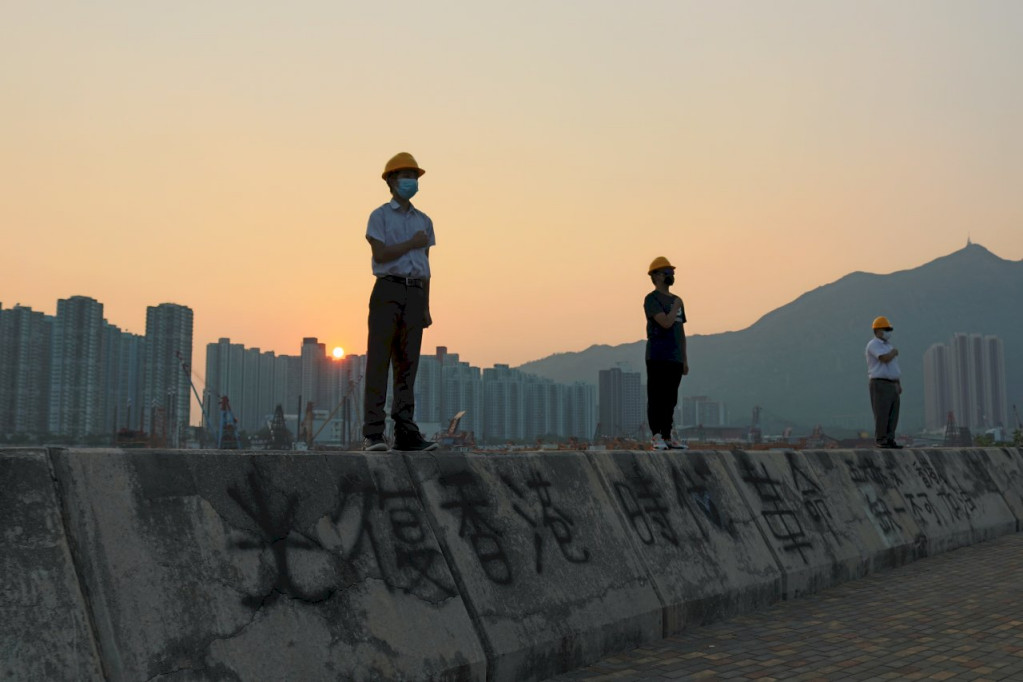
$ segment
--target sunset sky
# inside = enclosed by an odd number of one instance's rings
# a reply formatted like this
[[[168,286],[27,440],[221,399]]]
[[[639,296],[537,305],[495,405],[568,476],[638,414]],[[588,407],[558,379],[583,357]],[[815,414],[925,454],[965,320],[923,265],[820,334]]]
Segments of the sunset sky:
[[[516,364],[597,343],[618,344],[643,338],[642,297],[652,288],[645,269],[654,256],[665,255],[678,267],[676,291],[685,299],[691,335],[741,329],[805,292],[857,270],[884,273],[911,268],[961,248],[969,237],[1005,259],[1023,260],[1023,2],[914,2],[561,0],[387,2],[227,0],[60,2],[13,0],[0,8],[0,302],[54,314],[57,299],[86,294],[104,303],[106,320],[130,332],[144,333],[146,306],[173,301],[194,308],[194,367],[203,373],[206,344],[220,337],[280,354],[297,354],[304,335],[357,354],[365,352],[371,254],[364,237],[368,214],[389,198],[380,174],[388,157],[410,151],[427,171],[414,203],[434,219],[432,326],[424,339],[424,353],[441,344],[476,365]]]

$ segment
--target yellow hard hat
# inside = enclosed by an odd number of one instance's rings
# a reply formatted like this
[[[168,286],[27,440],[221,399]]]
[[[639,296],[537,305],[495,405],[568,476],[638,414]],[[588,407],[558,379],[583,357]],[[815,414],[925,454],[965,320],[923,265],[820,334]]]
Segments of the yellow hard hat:
[[[872,329],[876,330],[879,329],[885,329],[889,330],[893,328],[886,316],[880,316],[875,318],[872,324]]]
[[[396,171],[408,169],[413,169],[418,172],[418,176],[422,176],[426,171],[421,169],[412,155],[406,152],[401,152],[394,156],[386,163],[382,178],[386,180],[389,174]]]
[[[668,259],[662,256],[659,256],[652,261],[648,270],[648,275],[658,270],[668,268],[675,268],[668,260]]]

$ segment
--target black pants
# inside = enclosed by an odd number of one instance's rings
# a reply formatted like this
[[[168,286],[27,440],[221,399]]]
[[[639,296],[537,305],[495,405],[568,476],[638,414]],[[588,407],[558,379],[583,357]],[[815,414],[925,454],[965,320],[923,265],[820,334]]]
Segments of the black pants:
[[[678,391],[682,376],[683,364],[678,362],[653,360],[646,360],[647,374],[647,411],[649,427],[654,434],[660,434],[666,439],[670,439],[672,429],[674,412],[678,398]]]
[[[872,409],[875,421],[875,443],[879,445],[887,445],[895,442],[895,434],[899,416],[900,405],[899,384],[892,381],[873,379],[869,383],[869,389]]]
[[[393,391],[391,416],[395,423],[395,437],[419,433],[414,420],[414,386],[420,356],[427,292],[422,288],[378,278],[370,297],[364,402],[365,418],[363,429],[363,436],[382,436],[385,429],[385,409],[389,368],[393,369]]]

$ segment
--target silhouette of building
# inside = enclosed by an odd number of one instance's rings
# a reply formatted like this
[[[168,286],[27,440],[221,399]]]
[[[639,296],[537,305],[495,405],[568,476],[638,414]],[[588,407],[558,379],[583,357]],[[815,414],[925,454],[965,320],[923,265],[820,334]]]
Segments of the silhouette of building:
[[[482,434],[477,435],[483,442],[494,443],[525,439],[525,431],[524,424],[526,415],[524,381],[524,374],[517,370],[512,369],[506,364],[495,364],[492,368],[482,369],[484,405],[484,420]]]
[[[120,330],[117,326],[104,322],[105,343],[103,384],[100,391],[104,401],[104,411],[103,422],[106,432],[114,433],[121,429],[142,430],[142,411],[139,407],[143,404],[141,374],[142,362],[145,350],[145,337]]]
[[[85,295],[58,300],[53,330],[49,387],[48,432],[61,438],[77,439],[107,430],[103,422],[105,401],[101,391],[104,377],[105,342],[103,304]]]
[[[282,415],[293,434],[297,434],[308,404],[312,403],[318,433],[316,443],[338,445],[352,441],[357,430],[353,424],[361,425],[362,392],[364,368],[364,356],[348,355],[338,360],[327,355],[325,346],[315,337],[305,337],[302,342],[299,355],[281,355],[231,342],[227,337],[207,345],[205,407],[211,421],[218,424],[220,396],[228,396],[239,429],[254,434],[271,423],[278,405],[282,407]],[[329,416],[329,423],[320,429]]]
[[[681,417],[680,422],[677,426],[687,427],[692,426],[725,426],[727,422],[727,412],[725,404],[720,401],[716,401],[707,396],[688,396],[683,398],[678,409]]]
[[[547,437],[590,439],[593,433],[595,394],[593,386],[581,383],[566,386],[541,377],[513,369],[505,364],[496,364],[491,368],[482,370],[482,428],[476,431],[477,442],[492,444],[511,442],[530,444]],[[472,430],[461,425],[462,430]]]
[[[215,343],[207,344],[206,359],[204,410],[213,426],[219,424],[220,398],[227,395],[233,413],[238,422],[238,428],[251,434],[264,427],[275,412],[277,405],[281,405],[283,411],[299,411],[298,400],[301,382],[301,356],[277,356],[271,351],[262,351],[258,348],[247,348],[241,344],[231,343],[230,338],[221,338]]]
[[[642,395],[642,375],[637,372],[626,372],[617,367],[598,371],[598,388],[599,392],[598,403],[599,412],[598,427],[598,437],[638,437],[646,420],[644,415],[645,401]]]
[[[0,433],[13,434],[41,434],[48,430],[51,340],[53,332],[54,318],[18,305],[11,309],[0,309]]]
[[[177,447],[183,445],[181,437],[189,422],[192,397],[190,377],[182,368],[183,364],[190,368],[192,357],[193,311],[188,307],[171,303],[164,303],[157,306],[147,307],[142,384],[143,418],[144,429],[168,447]]]
[[[220,397],[228,396],[238,429],[253,435],[271,422],[278,404],[288,429],[297,434],[308,403],[314,403],[313,418],[317,444],[348,445],[361,439],[365,366],[365,356],[328,357],[324,344],[314,337],[304,337],[299,356],[277,355],[222,339],[207,345],[205,379],[192,370],[192,309],[171,302],[147,308],[145,337],[125,332],[103,319],[103,305],[90,297],[74,296],[58,302],[57,316],[50,317],[20,306],[0,312],[0,434],[22,432],[39,438],[46,434],[76,442],[98,434],[112,442],[118,430],[144,431],[151,446],[185,447],[184,429],[190,422],[193,376],[205,387],[202,399],[205,431],[215,433],[220,423]],[[416,388],[416,420],[428,429],[445,429],[456,414],[464,411],[458,430],[474,433],[478,443],[531,442],[548,437],[590,440],[596,429],[596,388],[581,381],[567,386],[499,364],[485,372],[439,346],[435,355],[421,357]],[[639,374],[626,380],[629,409],[624,420],[630,424],[641,423]]]
[[[1003,342],[997,337],[974,334],[956,333],[948,344],[934,344],[924,353],[924,408],[925,426],[929,431],[945,428],[948,412],[953,413],[959,426],[975,431],[1008,426],[1008,409],[1006,393],[1006,375]]]
[[[929,430],[937,430],[945,426],[948,413],[953,410],[952,389],[951,354],[949,346],[940,343],[936,343],[929,347],[924,354],[923,382],[924,404],[924,416],[925,428]]]
[[[596,431],[597,399],[597,389],[589,383],[578,381],[565,386],[565,394],[564,405],[565,415],[564,420],[565,436],[587,441],[591,438]]]
[[[483,389],[481,369],[459,359],[458,353],[449,353],[445,346],[437,346],[435,355],[421,355],[415,389],[415,419],[422,429],[428,430],[446,428],[451,419],[459,412],[464,410],[465,414],[459,424],[459,430],[476,433],[481,432],[483,408]],[[430,432],[425,436],[430,437],[434,434]]]

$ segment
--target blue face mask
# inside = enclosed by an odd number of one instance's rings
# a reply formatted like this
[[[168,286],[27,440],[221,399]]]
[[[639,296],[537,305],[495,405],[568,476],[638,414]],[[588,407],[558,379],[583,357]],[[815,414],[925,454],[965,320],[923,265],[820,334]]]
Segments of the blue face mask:
[[[396,194],[407,201],[411,199],[418,191],[418,179],[414,178],[399,178],[397,182],[395,190]]]

